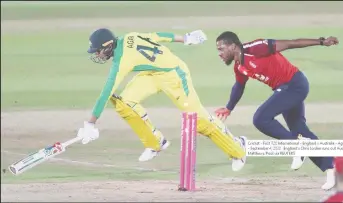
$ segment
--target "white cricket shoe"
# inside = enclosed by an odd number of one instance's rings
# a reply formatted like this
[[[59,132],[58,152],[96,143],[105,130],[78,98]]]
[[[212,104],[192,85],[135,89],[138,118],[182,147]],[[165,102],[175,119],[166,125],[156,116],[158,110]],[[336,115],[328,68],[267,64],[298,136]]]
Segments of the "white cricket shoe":
[[[301,156],[295,156],[297,157],[293,157],[293,160],[291,165],[291,169],[293,170],[297,170],[301,168],[306,158],[307,157]],[[312,140],[309,138],[303,137],[300,133],[298,136],[298,140]]]
[[[333,169],[329,169],[327,170],[326,171],[327,175],[326,179],[326,183],[321,187],[323,190],[329,190],[333,188],[334,186],[335,188],[336,183],[335,174],[335,170]]]
[[[246,162],[246,154],[243,158],[239,159],[237,159],[233,158],[232,161],[232,169],[233,171],[237,171],[241,170],[244,166]],[[241,136],[238,138],[235,139],[239,139],[241,147],[246,151],[246,146],[247,138],[245,136]]]
[[[291,169],[294,170],[298,170],[303,164],[306,158],[307,157],[301,156],[295,156],[297,157],[293,157],[293,160],[291,165]]]
[[[146,148],[139,158],[140,163],[141,162],[148,161],[152,159],[157,156],[160,151],[156,151],[156,150],[150,148]],[[170,144],[171,143],[167,140],[163,138],[163,140],[161,144],[161,150],[164,150],[168,148]]]

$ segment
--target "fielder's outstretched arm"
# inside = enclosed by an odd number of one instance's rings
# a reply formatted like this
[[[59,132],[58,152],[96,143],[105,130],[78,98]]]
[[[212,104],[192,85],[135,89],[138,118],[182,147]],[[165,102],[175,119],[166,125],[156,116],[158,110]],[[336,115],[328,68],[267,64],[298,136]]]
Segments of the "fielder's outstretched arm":
[[[339,42],[337,38],[336,37],[332,37],[326,38],[322,37],[318,39],[304,39],[284,40],[272,40],[272,42],[274,46],[276,52],[280,52],[288,49],[301,48],[303,48],[311,46],[316,46],[320,45],[325,46],[337,45]]]

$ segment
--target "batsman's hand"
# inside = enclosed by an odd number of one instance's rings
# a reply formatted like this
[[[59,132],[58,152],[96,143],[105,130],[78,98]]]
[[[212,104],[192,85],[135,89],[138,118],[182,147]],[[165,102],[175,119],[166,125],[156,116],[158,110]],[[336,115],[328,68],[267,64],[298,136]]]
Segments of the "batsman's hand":
[[[94,124],[90,123],[86,121],[84,123],[84,127],[79,129],[78,134],[77,136],[82,138],[81,142],[83,143],[81,144],[86,144],[90,142],[91,141],[95,140],[99,138],[99,130],[96,128],[95,128]]]
[[[224,108],[220,108],[215,111],[216,116],[221,120],[222,120],[222,121],[227,119],[227,117],[231,114],[231,110],[230,110],[225,107]]]
[[[323,42],[323,45],[326,46],[330,46],[339,44],[339,40],[335,37],[329,36],[331,37],[326,38]]]
[[[193,31],[189,33],[186,33],[184,36],[184,44],[186,45],[190,45],[201,44],[208,39],[207,38],[207,37],[205,33],[201,30],[195,30],[197,31]]]

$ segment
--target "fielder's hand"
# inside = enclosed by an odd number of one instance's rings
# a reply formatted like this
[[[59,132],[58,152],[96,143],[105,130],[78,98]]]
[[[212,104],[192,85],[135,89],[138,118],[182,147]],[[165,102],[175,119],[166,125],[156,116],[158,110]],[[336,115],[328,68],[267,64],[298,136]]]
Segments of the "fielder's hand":
[[[231,111],[225,107],[224,108],[220,108],[215,111],[217,117],[221,120],[226,120],[226,118],[230,115]]]
[[[337,38],[336,37],[332,37],[332,36],[327,38],[323,41],[323,45],[326,46],[337,45],[339,42]]]
[[[184,44],[187,45],[200,44],[207,40],[207,36],[203,32],[202,30],[198,30],[188,33],[187,32],[184,36]]]
[[[84,127],[79,129],[77,137],[82,137],[82,144],[86,144],[90,142],[91,141],[95,140],[99,138],[99,130],[93,126],[95,125],[91,123],[90,123],[86,121],[84,123]]]

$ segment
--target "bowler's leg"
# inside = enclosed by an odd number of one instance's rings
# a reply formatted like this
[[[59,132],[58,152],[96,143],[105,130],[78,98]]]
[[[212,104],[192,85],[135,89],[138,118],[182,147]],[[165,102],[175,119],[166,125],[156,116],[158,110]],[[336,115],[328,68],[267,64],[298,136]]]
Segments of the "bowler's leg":
[[[298,139],[309,138],[309,139],[318,140],[318,138],[308,127],[306,123],[305,112],[305,106],[303,102],[301,104],[286,112],[283,115],[289,129],[291,130],[292,134],[294,134],[298,135]],[[328,169],[332,169],[333,167],[333,157],[310,157],[310,158],[322,171],[326,171]],[[301,165],[295,163],[299,163],[302,164],[302,162],[294,162],[295,166],[292,166],[293,169],[297,169],[301,167]],[[304,157],[300,157],[298,158],[304,159]]]
[[[291,100],[292,93],[285,91],[283,92],[276,92],[266,101],[258,108],[253,117],[253,123],[256,128],[263,133],[267,135],[276,139],[296,139],[296,135],[289,131],[281,125],[281,123],[275,119],[276,116],[292,108],[301,99]]]
[[[305,100],[306,96],[303,100],[296,105],[286,111],[283,111],[286,121],[289,127],[292,132],[291,135],[297,138],[299,134],[301,138],[319,139],[314,133],[310,131],[306,124],[304,103],[302,102]],[[322,171],[326,170],[327,174],[327,178],[326,182],[322,187],[322,189],[327,190],[332,188],[335,184],[335,179],[333,167],[333,157],[311,157],[311,159]],[[307,94],[309,90],[309,87],[307,79],[302,72],[298,72],[293,78],[289,86],[292,91],[292,95],[298,93]],[[294,161],[298,159],[301,164],[304,161],[298,157],[294,157],[292,165],[293,165]],[[285,101],[293,100],[297,97],[289,97],[285,99],[284,97]],[[294,168],[297,167],[295,163]]]
[[[296,139],[297,134],[292,133],[282,126],[275,118],[276,116],[285,112],[297,106],[303,102],[307,96],[309,89],[309,85],[307,80],[304,75],[300,72],[295,74],[290,82],[277,88],[274,92],[272,96],[259,107],[254,115],[253,120],[255,127],[263,133],[271,137],[278,139]]]

